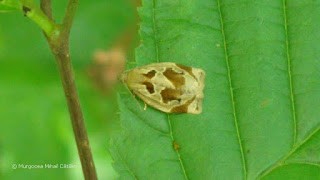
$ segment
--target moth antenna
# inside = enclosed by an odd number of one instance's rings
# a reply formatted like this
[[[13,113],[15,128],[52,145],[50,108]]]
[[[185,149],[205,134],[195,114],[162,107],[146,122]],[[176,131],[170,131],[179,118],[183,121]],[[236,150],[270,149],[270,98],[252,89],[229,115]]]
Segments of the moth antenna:
[[[124,85],[127,80],[127,72],[131,71],[129,70],[125,70],[121,72],[117,77],[117,79],[123,83]]]

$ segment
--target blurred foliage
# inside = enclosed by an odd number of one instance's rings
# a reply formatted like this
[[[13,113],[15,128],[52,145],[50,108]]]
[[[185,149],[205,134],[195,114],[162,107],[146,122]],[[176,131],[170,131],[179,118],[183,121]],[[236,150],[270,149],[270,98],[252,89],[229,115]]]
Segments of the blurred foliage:
[[[13,12],[0,14],[0,150],[0,179],[43,179],[77,179],[82,178],[82,174],[65,99],[55,62],[40,28],[18,11]],[[129,0],[98,0],[93,2],[88,0],[82,0],[79,5],[71,35],[71,55],[76,74],[76,80],[84,114],[98,175],[102,179],[113,179],[117,176],[111,166],[111,159],[107,149],[107,125],[114,117],[116,110],[114,96],[105,96],[94,86],[92,81],[87,74],[87,67],[91,64],[92,54],[97,49],[107,49],[112,47],[114,43],[136,20],[134,4]],[[11,165],[20,163],[27,165],[64,163],[77,165],[72,169],[12,169]],[[53,1],[53,14],[57,22],[61,22],[66,5],[66,1]]]

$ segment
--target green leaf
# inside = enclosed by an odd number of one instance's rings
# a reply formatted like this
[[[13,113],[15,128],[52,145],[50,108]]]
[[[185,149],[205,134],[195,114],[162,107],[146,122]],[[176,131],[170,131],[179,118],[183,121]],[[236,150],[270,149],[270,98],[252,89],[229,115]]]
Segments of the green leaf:
[[[143,7],[138,10],[142,20],[140,30],[142,45],[137,48],[136,55],[137,66],[158,62],[175,62],[190,66],[204,69],[207,75],[202,115],[182,114],[166,114],[149,107],[144,111],[142,102],[133,98],[127,91],[120,93],[119,100],[122,132],[114,133],[111,142],[111,151],[115,160],[114,167],[119,173],[121,179],[263,179],[281,179],[290,178],[301,179],[301,172],[309,179],[319,179],[320,163],[320,53],[320,0],[296,0],[284,1],[275,0],[253,1],[223,0],[175,1],[143,0]],[[173,147],[174,141],[181,147],[176,152]]]

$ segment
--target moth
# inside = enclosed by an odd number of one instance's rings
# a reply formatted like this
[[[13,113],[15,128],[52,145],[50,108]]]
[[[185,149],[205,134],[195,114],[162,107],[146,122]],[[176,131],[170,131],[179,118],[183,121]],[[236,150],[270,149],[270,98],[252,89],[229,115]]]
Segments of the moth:
[[[185,113],[198,114],[202,112],[202,103],[204,96],[203,92],[204,86],[205,72],[201,69],[186,66],[170,62],[165,62],[161,63],[155,63],[135,68],[127,71],[121,74],[120,79],[125,84],[140,98],[147,104],[157,109],[167,113]]]

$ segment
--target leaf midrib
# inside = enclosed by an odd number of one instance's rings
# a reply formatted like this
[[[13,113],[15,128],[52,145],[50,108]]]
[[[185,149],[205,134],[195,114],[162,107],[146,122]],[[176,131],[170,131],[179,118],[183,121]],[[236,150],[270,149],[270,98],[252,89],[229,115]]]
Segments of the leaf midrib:
[[[187,180],[189,179],[186,173],[186,170],[185,170],[183,162],[180,154],[178,150],[175,150],[177,154],[180,164],[182,170],[185,178]],[[173,134],[172,127],[170,119],[170,115],[168,114],[167,118],[169,127],[170,134],[172,142],[174,143],[175,141]]]
[[[295,104],[295,100],[293,92],[293,84],[291,71],[292,71],[291,66],[289,48],[288,31],[287,17],[286,6],[286,0],[283,0],[283,8],[284,20],[285,26],[284,24],[285,29],[286,43],[286,50],[288,69],[289,82],[290,90],[290,96],[293,119],[293,129],[294,133],[293,140],[293,147],[296,143],[297,137],[297,124],[296,117]]]
[[[158,63],[160,62],[159,55],[159,50],[158,41],[156,33],[156,28],[155,11],[155,0],[152,0],[152,10],[153,28],[154,39],[156,54],[156,62]],[[178,157],[183,174],[185,179],[187,180],[189,179],[186,173],[182,159],[180,154],[178,150],[175,150],[176,153]],[[175,141],[175,137],[174,139],[172,127],[170,119],[170,115],[168,113],[167,118],[167,119],[169,127],[169,131],[172,143],[172,145]]]
[[[228,72],[228,78],[230,90],[231,99],[232,103],[233,113],[234,119],[237,135],[237,137],[240,149],[242,162],[244,179],[247,179],[247,175],[246,166],[243,148],[242,144],[241,137],[239,129],[237,116],[235,108],[234,95],[231,76],[231,70],[230,70],[228,54],[227,47],[226,38],[224,30],[224,24],[222,15],[221,6],[220,0],[217,0],[219,16],[220,18],[221,31],[223,38],[224,49],[225,57],[226,64]]]
[[[156,59],[158,63],[160,62],[159,59],[159,48],[157,43],[158,41],[156,34],[156,28],[155,13],[155,0],[152,0],[152,11],[153,27],[153,31],[155,44],[156,50]]]

